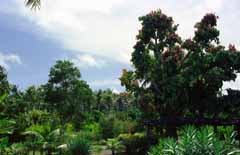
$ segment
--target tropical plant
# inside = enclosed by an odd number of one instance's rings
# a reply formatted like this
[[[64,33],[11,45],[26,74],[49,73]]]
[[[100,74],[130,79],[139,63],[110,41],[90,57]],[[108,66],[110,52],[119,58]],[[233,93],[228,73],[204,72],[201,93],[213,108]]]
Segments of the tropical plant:
[[[150,149],[149,155],[202,155],[219,155],[232,153],[232,154],[237,151],[233,146],[233,145],[228,143],[228,141],[221,141],[214,133],[213,128],[209,127],[205,127],[198,130],[191,126],[186,126],[183,130],[178,138],[178,140],[172,138],[168,138],[164,139],[164,138],[159,139],[159,144],[158,144]]]
[[[105,143],[106,143],[107,148],[111,150],[112,154],[113,155],[115,155],[117,152],[122,151],[124,150],[124,146],[121,141],[118,140],[120,139],[114,138],[110,138],[112,139],[107,139]]]
[[[12,152],[9,154],[14,155],[22,155],[27,154],[27,152],[25,144],[21,143],[16,143],[12,144],[9,148],[9,152]]]
[[[91,122],[85,122],[83,125],[81,132],[83,132],[88,133],[90,137],[88,137],[92,140],[100,140],[102,137],[102,131],[101,127],[99,123],[95,122],[89,123]]]
[[[133,133],[135,131],[136,125],[137,123],[134,121],[124,120],[124,121],[116,119],[115,119],[112,130],[114,135],[114,137],[116,137],[121,134],[128,133]]]
[[[0,154],[3,154],[6,150],[6,149],[9,145],[8,137],[4,137],[0,139]]]
[[[120,134],[118,137],[119,140],[123,142],[122,143],[125,147],[125,151],[127,154],[136,155],[144,155],[146,154],[147,144],[148,146],[147,141],[147,139],[145,133],[128,133],[126,134]]]
[[[74,138],[70,139],[67,145],[68,145],[68,149],[70,154],[73,155],[89,155],[90,153],[90,144],[89,139],[88,141],[85,137],[81,136],[75,136]]]
[[[0,135],[4,135],[13,133],[13,132],[15,128],[16,122],[14,120],[4,119],[0,119]]]
[[[101,118],[101,120],[99,121],[102,131],[102,135],[104,139],[111,138],[115,137],[114,136],[113,129],[115,119],[113,115],[108,115],[108,116]]]
[[[61,145],[61,141],[60,140],[61,136],[60,129],[56,129],[51,131],[48,125],[45,126],[41,125],[35,125],[31,127],[25,130],[28,130],[22,134],[28,137],[27,145],[34,153],[37,149],[40,151],[44,151],[48,153],[49,154],[54,151],[55,151],[58,146]]]

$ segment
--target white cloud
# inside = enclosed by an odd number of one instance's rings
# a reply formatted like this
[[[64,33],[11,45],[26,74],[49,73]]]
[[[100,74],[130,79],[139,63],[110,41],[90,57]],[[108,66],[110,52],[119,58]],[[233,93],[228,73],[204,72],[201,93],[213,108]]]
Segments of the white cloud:
[[[0,53],[0,65],[6,68],[6,69],[10,69],[10,65],[13,64],[22,64],[22,62],[19,56],[15,54],[4,54]]]
[[[222,89],[224,94],[228,93],[227,92],[226,90],[230,88],[236,90],[240,90],[240,75],[238,72],[237,77],[233,82],[233,80],[228,82],[224,82],[223,85]]]
[[[112,92],[116,94],[119,94],[121,92],[119,90],[115,88],[111,88]]]
[[[102,80],[96,80],[89,82],[90,85],[94,87],[98,87],[109,86],[119,86],[120,85],[120,81],[117,79],[104,79]]]
[[[106,64],[106,62],[104,60],[96,58],[90,55],[85,54],[83,55],[77,55],[76,58],[73,58],[72,61],[75,65],[81,68],[86,68],[90,67],[101,68],[105,66]]]
[[[15,5],[9,3],[9,8],[15,7],[15,13],[19,14],[23,16],[35,25],[35,29],[39,35],[51,38],[59,41],[63,46],[65,48],[72,51],[77,55],[83,52],[92,55],[103,57],[124,63],[129,63],[133,46],[135,42],[135,35],[136,35],[140,25],[138,21],[138,17],[147,13],[155,9],[161,8],[163,12],[173,17],[176,23],[180,24],[179,29],[180,34],[187,38],[193,35],[194,29],[193,27],[196,22],[200,20],[203,15],[208,12],[213,12],[218,14],[221,18],[220,29],[223,30],[223,34],[226,39],[223,43],[234,42],[238,40],[237,36],[239,36],[240,32],[230,32],[233,31],[237,31],[240,24],[238,20],[240,12],[238,0],[227,1],[219,0],[204,0],[200,1],[188,0],[182,0],[181,2],[177,0],[165,1],[167,0],[153,0],[149,1],[143,0],[106,0],[102,1],[92,0],[42,0],[42,6],[40,11],[32,11],[23,5],[24,0],[10,0],[15,1]],[[235,24],[227,25],[227,23],[234,23]],[[230,12],[232,15],[226,14]]]

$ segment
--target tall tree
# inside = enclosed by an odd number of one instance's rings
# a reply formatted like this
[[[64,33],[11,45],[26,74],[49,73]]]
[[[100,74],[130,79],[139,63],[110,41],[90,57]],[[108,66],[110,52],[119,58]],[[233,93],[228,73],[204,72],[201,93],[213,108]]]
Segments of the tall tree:
[[[55,65],[51,68],[49,76],[49,80],[45,87],[46,89],[46,100],[50,105],[51,109],[56,110],[61,116],[67,120],[67,119],[71,119],[76,116],[78,115],[76,114],[84,111],[88,111],[92,103],[93,97],[92,91],[89,86],[85,81],[81,80],[80,79],[81,75],[79,69],[75,67],[73,63],[69,61],[63,61],[59,60],[61,61],[57,61]]]
[[[172,18],[162,13],[160,9],[139,18],[142,27],[137,36],[137,40],[132,55],[132,61],[135,71],[128,71],[124,70],[121,79],[122,85],[125,85],[127,89],[139,97],[139,102],[148,117],[180,117],[184,116],[205,117],[220,117],[225,113],[222,102],[218,101],[223,83],[225,81],[235,80],[240,68],[240,54],[232,44],[228,49],[221,45],[219,39],[220,32],[217,28],[217,16],[213,14],[206,14],[195,26],[195,36],[191,39],[183,40],[177,33],[177,29],[178,25],[175,25]]]

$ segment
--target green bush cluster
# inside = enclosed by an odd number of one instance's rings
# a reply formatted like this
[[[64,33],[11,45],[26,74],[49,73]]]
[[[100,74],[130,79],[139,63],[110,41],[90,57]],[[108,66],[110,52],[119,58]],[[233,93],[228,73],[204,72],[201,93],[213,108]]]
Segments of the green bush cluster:
[[[128,133],[126,134],[120,134],[118,137],[119,140],[122,141],[122,142],[125,147],[125,151],[127,154],[136,155],[145,155],[147,147],[147,139],[145,133],[138,133],[130,134],[132,133]]]
[[[90,141],[85,138],[86,137],[81,136],[77,136],[75,137],[69,141],[68,145],[69,149],[69,153],[72,155],[89,155],[90,153]]]

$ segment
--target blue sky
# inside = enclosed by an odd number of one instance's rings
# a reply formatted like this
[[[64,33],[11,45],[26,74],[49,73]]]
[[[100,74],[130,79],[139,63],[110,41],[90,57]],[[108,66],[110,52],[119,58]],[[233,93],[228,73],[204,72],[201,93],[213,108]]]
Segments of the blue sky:
[[[173,17],[176,23],[180,24],[178,32],[185,38],[190,38],[193,34],[194,30],[193,26],[206,13],[211,12],[215,13],[220,17],[218,26],[221,31],[221,40],[224,45],[234,43],[238,48],[240,44],[240,33],[239,29],[240,25],[240,4],[239,0],[224,1],[225,0],[181,0],[181,2],[176,0],[130,0],[106,0],[102,1],[92,0],[42,0],[42,7],[40,11],[32,11],[24,6],[24,0],[9,0],[5,1],[1,1],[0,10],[0,65],[3,65],[8,71],[9,80],[23,89],[31,85],[39,85],[47,82],[50,67],[54,65],[55,61],[59,59],[68,59],[74,62],[79,68],[82,74],[82,78],[88,82],[92,88],[96,89],[103,88],[110,88],[117,91],[123,90],[118,79],[123,68],[131,68],[130,57],[135,40],[135,36],[140,26],[137,19],[138,17],[147,13],[154,9],[161,8],[163,12]],[[239,87],[235,83],[228,83],[226,87]]]

